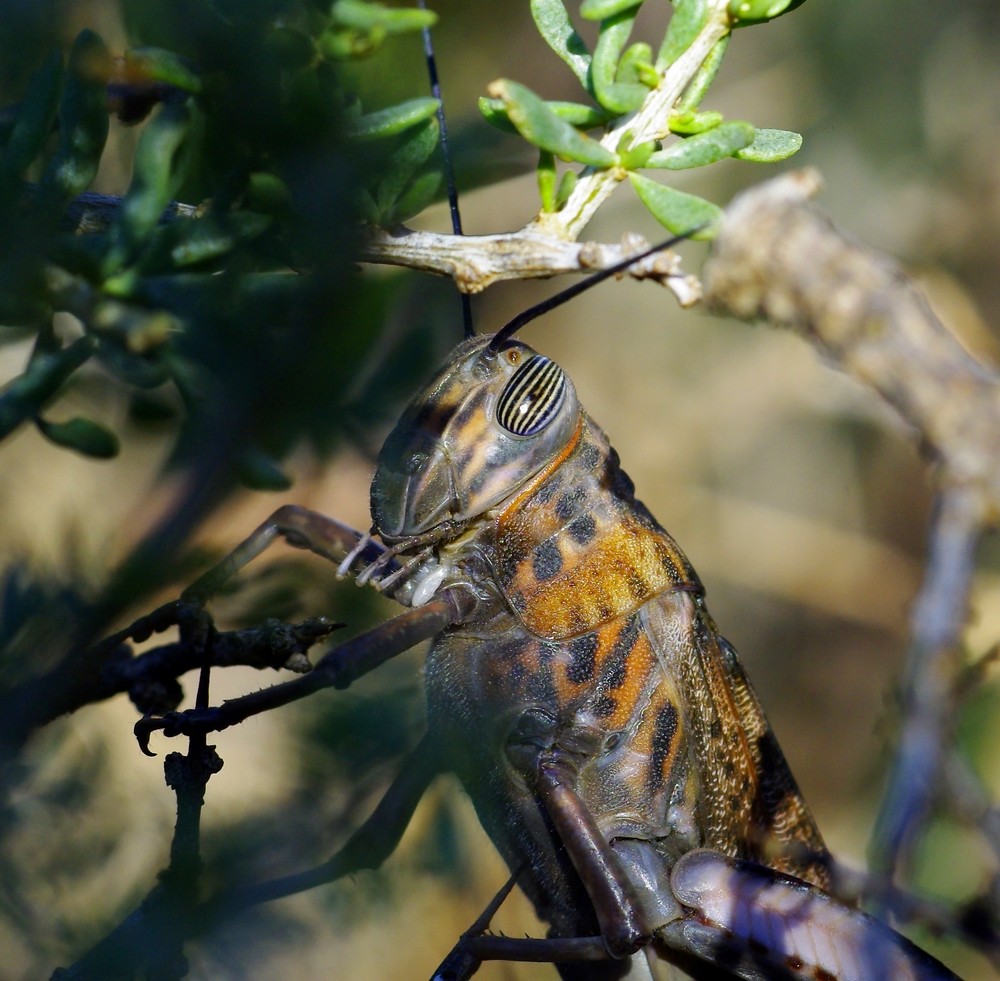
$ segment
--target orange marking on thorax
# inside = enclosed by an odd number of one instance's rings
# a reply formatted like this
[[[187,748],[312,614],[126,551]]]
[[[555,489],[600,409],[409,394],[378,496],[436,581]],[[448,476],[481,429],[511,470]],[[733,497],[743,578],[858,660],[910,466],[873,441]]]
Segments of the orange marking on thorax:
[[[611,731],[623,728],[633,716],[637,704],[647,687],[647,680],[655,662],[649,641],[645,634],[640,634],[626,658],[624,683],[618,688],[607,693],[615,699],[615,709],[605,721],[606,727]],[[599,665],[602,654],[598,653]]]
[[[652,522],[631,510],[635,505],[627,489],[623,498],[616,465],[604,454],[598,470],[591,471],[592,464],[573,458],[586,425],[582,416],[572,436],[560,452],[497,516],[498,544],[505,576],[505,589],[524,625],[535,635],[555,641],[581,635],[632,611],[668,589],[696,587],[689,574],[686,560],[666,533]],[[560,481],[559,468],[571,468],[553,494],[543,494],[547,481]],[[584,496],[566,510],[557,506],[562,494]],[[575,534],[584,518],[591,519],[586,534]]]

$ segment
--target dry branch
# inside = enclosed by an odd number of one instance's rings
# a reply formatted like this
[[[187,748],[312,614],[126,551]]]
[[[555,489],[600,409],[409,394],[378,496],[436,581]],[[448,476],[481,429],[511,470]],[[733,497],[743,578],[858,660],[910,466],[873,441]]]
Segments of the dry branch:
[[[902,691],[902,731],[873,838],[873,871],[891,878],[918,838],[951,765],[950,738],[961,669],[961,637],[967,616],[976,545],[983,531],[1000,518],[1000,374],[973,358],[933,313],[922,294],[894,261],[845,237],[807,201],[821,184],[815,171],[790,173],[743,194],[731,205],[704,271],[705,300],[713,311],[746,319],[763,319],[801,334],[815,345],[832,364],[877,391],[915,432],[922,448],[936,467],[937,492],[924,580],[911,614],[911,635]]]
[[[921,445],[939,465],[938,479],[943,487],[966,490],[984,522],[995,523],[1000,514],[1000,375],[971,356],[931,310],[924,296],[891,258],[847,239],[807,201],[821,184],[817,172],[809,170],[787,174],[740,195],[727,210],[725,220],[702,275],[709,309],[743,319],[762,319],[797,332],[814,343],[833,364],[879,392],[917,432]]]

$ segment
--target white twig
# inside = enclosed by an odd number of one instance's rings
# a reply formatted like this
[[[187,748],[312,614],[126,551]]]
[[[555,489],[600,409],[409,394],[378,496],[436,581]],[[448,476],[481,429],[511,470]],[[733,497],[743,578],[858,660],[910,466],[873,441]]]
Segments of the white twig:
[[[363,261],[399,265],[450,276],[463,292],[475,293],[500,280],[543,278],[562,273],[595,272],[612,266],[648,247],[646,240],[635,234],[626,235],[618,246],[592,242],[576,243],[552,237],[529,226],[517,232],[477,236],[461,236],[402,228],[392,232],[373,227],[362,246],[360,257]],[[639,260],[627,273],[634,278],[656,280],[672,291],[682,306],[691,306],[700,299],[700,286],[696,277],[682,274],[678,255],[668,251]]]

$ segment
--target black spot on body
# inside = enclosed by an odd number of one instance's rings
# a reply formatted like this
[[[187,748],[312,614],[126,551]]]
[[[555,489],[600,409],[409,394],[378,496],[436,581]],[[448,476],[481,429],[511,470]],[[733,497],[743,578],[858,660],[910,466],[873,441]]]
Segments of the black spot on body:
[[[666,573],[670,576],[672,582],[677,583],[682,582],[682,570],[678,566],[676,558],[671,549],[661,542],[657,542],[657,551],[661,566]]]
[[[592,470],[597,468],[601,460],[601,453],[597,446],[589,442],[585,442],[580,446],[579,453],[581,461],[586,468]]]
[[[555,510],[556,514],[561,520],[565,520],[576,514],[585,496],[585,490],[581,487],[577,487],[560,496],[555,505]]]
[[[670,757],[678,728],[678,713],[673,703],[667,702],[658,710],[654,723],[652,742],[651,765],[649,776],[650,787],[654,792],[661,788],[665,779],[664,765]]]
[[[596,654],[599,644],[597,634],[591,633],[575,639],[570,643],[570,653],[571,659],[566,669],[567,678],[571,683],[578,684],[590,680],[594,673],[596,662]]]
[[[593,712],[597,718],[605,718],[611,716],[615,711],[617,707],[617,701],[611,695],[603,694],[593,703]]]
[[[623,627],[605,663],[601,680],[601,688],[605,690],[612,690],[622,687],[627,677],[627,665],[628,657],[635,645],[640,633],[640,623],[638,615],[632,615]]]
[[[562,567],[563,561],[557,542],[551,540],[547,540],[535,548],[532,559],[533,574],[538,581],[544,582],[558,574]]]
[[[757,790],[758,805],[768,826],[773,826],[790,798],[794,798],[798,790],[775,736],[769,729],[757,739],[757,749],[760,761],[760,780]]]
[[[570,536],[577,544],[584,545],[589,544],[594,538],[596,534],[596,522],[594,518],[591,514],[585,514],[579,516],[569,523],[566,529]]]
[[[696,615],[693,619],[693,631],[696,639],[702,650],[706,650],[713,646],[713,635],[704,616],[700,615]]]
[[[555,476],[548,479],[538,490],[535,495],[535,501],[543,505],[547,504],[560,492],[562,484],[562,478]]]
[[[553,681],[551,670],[546,666],[532,673],[527,682],[525,692],[528,697],[545,705],[551,705],[557,703],[557,695]]]
[[[649,587],[643,578],[632,570],[626,577],[626,581],[630,592],[635,600],[641,600],[647,597],[649,593]]]
[[[518,660],[514,661],[508,666],[507,673],[507,678],[509,683],[513,688],[518,689],[521,687],[527,674],[527,669],[520,657]]]
[[[440,438],[456,411],[457,404],[451,397],[427,401],[414,416],[411,425],[414,430],[418,429],[427,435],[434,438]]]

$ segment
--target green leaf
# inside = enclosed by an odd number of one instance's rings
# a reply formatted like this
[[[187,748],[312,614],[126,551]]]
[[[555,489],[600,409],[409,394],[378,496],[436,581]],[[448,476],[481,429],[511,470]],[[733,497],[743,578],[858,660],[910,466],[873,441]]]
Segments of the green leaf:
[[[178,55],[174,51],[153,47],[137,47],[127,51],[125,55],[125,78],[133,77],[145,82],[154,82],[170,86],[190,94],[196,94],[202,91],[202,81],[198,74]]]
[[[620,83],[638,83],[650,89],[659,84],[660,78],[652,63],[652,50],[649,44],[644,42],[637,42],[626,49],[620,61],[616,75],[616,81]]]
[[[46,167],[40,182],[42,195],[49,202],[61,206],[84,191],[95,177],[107,137],[109,126],[106,79],[111,58],[102,40],[91,31],[83,31],[76,39],[70,53],[67,79],[59,110],[59,138],[56,152]]]
[[[757,129],[753,142],[736,153],[736,157],[741,160],[759,163],[771,163],[781,161],[795,154],[800,148],[803,141],[801,135],[795,132],[775,129]]]
[[[731,38],[729,34],[717,41],[678,101],[675,107],[675,113],[697,109],[717,74],[720,68]]]
[[[661,71],[671,64],[687,50],[707,21],[710,13],[707,0],[674,0],[674,9],[657,58],[657,68]]]
[[[38,429],[48,440],[56,445],[73,450],[85,456],[100,459],[109,459],[117,456],[120,448],[118,438],[107,428],[87,418],[75,417],[65,422],[55,423],[39,417],[35,420]]]
[[[183,222],[184,233],[182,239],[171,249],[170,257],[174,266],[181,267],[201,263],[231,252],[240,243],[252,240],[264,232],[272,224],[270,216],[248,211],[234,211],[216,215],[210,214]]]
[[[670,131],[679,135],[686,136],[693,135],[705,132],[720,125],[724,118],[721,112],[713,111],[695,112],[690,110],[673,114],[670,118],[668,124]]]
[[[386,7],[382,4],[360,0],[337,0],[330,9],[331,15],[330,26],[315,39],[316,49],[324,56],[334,59],[342,59],[363,57],[371,54],[378,49],[389,36],[417,31],[433,26],[437,19],[434,13],[423,9]]]
[[[609,113],[600,108],[572,102],[546,100],[544,104],[557,116],[578,129],[590,129],[602,125],[611,118]],[[516,129],[508,118],[506,108],[502,100],[480,97],[478,104],[480,111],[486,120],[497,128],[507,132],[516,133]]]
[[[142,133],[135,152],[132,183],[122,201],[116,230],[125,248],[140,246],[145,237],[157,224],[186,172],[186,162],[180,151],[189,132],[191,116],[187,102],[171,102],[162,104]],[[106,260],[109,272],[123,260],[118,250],[110,250]]]
[[[602,20],[613,16],[624,11],[640,6],[643,0],[583,0],[580,7],[580,13],[583,18],[590,20]]]
[[[691,237],[702,240],[713,238],[718,224],[722,217],[722,210],[715,205],[699,197],[682,192],[635,173],[629,173],[629,179],[640,199],[656,220],[674,234],[684,235],[698,229]]]
[[[363,220],[369,224],[374,225],[380,224],[381,217],[377,206],[371,193],[364,189],[357,190],[357,205],[359,213]]]
[[[51,353],[38,354],[31,359],[24,373],[7,384],[0,393],[0,438],[5,437],[26,420],[39,412],[45,403],[56,394],[69,376],[91,357],[96,347],[96,340],[87,334],[66,347]]]
[[[714,128],[700,134],[693,135],[651,155],[646,163],[646,167],[674,170],[688,169],[707,165],[731,156],[752,144],[755,137],[754,127],[747,122],[732,121],[725,122]]]
[[[562,0],[531,0],[531,13],[541,36],[555,53],[568,65],[584,88],[590,91],[589,74],[591,55],[584,41],[573,27]]]
[[[253,209],[270,214],[282,214],[287,211],[290,201],[290,193],[286,184],[276,175],[266,171],[255,171],[247,178],[246,192],[248,203]]]
[[[541,210],[546,213],[553,213],[556,209],[556,197],[557,193],[555,160],[551,153],[542,150],[536,172],[541,202]]]
[[[648,141],[641,143],[634,147],[628,148],[624,145],[632,140],[632,133],[626,133],[623,138],[618,150],[621,166],[629,170],[637,170],[649,165],[648,162],[654,153],[658,144],[656,141]]]
[[[591,67],[591,81],[595,98],[605,108],[617,114],[625,114],[638,108],[649,94],[649,88],[642,84],[616,81],[621,58],[632,29],[635,17],[635,10],[627,10],[602,22],[599,38],[595,49]]]
[[[433,202],[441,186],[442,176],[440,172],[436,170],[419,173],[409,184],[404,192],[399,197],[392,208],[382,216],[382,221],[391,224],[402,222],[421,212]]]
[[[238,465],[237,478],[243,485],[253,490],[268,491],[283,491],[289,489],[293,482],[280,468],[272,458],[259,449],[247,449],[243,453]]]
[[[728,10],[734,27],[750,26],[754,24],[766,22],[792,10],[800,5],[805,0],[730,0]]]
[[[506,133],[516,134],[517,130],[509,118],[503,100],[481,96],[477,103],[480,113],[489,124]]]
[[[0,177],[11,181],[19,179],[27,168],[41,152],[52,130],[58,107],[63,78],[63,67],[58,53],[52,53],[32,77],[25,97],[18,108],[17,118],[10,136],[0,157]]]
[[[331,17],[335,23],[356,30],[365,32],[380,30],[390,34],[414,32],[433,26],[437,20],[436,14],[431,11],[414,8],[392,8],[364,0],[336,0],[330,9]]]
[[[422,126],[410,131],[404,141],[390,154],[386,164],[386,171],[376,190],[374,197],[379,213],[389,213],[396,202],[402,195],[419,170],[431,157],[437,148],[439,139],[439,125],[437,119],[432,117],[424,122]]]
[[[560,180],[556,195],[555,210],[557,211],[562,209],[576,185],[578,178],[577,172],[571,170],[567,170],[563,174]]]
[[[431,97],[419,97],[387,108],[358,117],[347,126],[347,132],[349,136],[359,140],[368,140],[381,139],[397,135],[435,115],[439,105],[438,100]]]
[[[502,79],[492,83],[488,93],[503,102],[510,120],[522,136],[535,146],[548,151],[563,159],[571,160],[598,168],[609,168],[617,162],[616,156],[596,141],[578,132],[573,126],[561,119],[546,106],[545,102],[523,85],[509,80]]]

